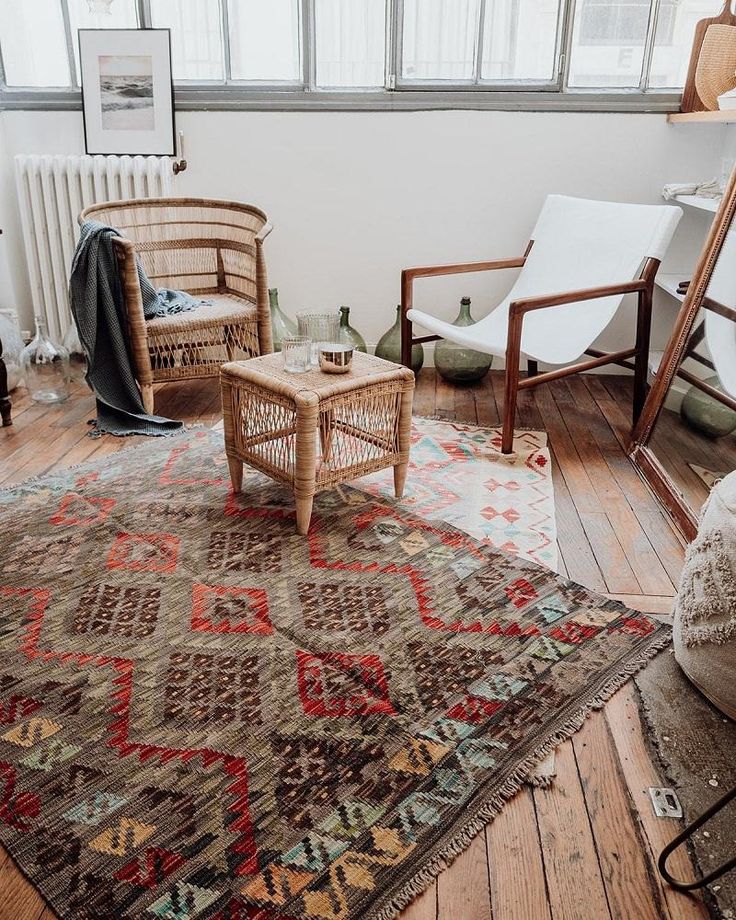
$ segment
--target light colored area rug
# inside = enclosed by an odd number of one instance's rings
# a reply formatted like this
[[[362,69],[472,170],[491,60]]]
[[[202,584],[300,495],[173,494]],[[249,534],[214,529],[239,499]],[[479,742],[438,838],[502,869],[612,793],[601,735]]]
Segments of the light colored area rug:
[[[558,560],[551,460],[545,431],[515,431],[514,454],[501,454],[501,429],[480,427],[452,422],[416,417],[412,421],[412,441],[409,473],[401,506],[426,519],[447,522],[486,544],[556,570]],[[353,485],[394,502],[392,471],[387,469],[360,479]]]

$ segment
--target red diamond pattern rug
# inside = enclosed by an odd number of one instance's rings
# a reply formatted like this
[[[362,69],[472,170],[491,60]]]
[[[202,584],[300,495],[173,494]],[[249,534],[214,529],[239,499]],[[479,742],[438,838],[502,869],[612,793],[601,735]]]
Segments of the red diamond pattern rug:
[[[669,629],[531,563],[501,553],[457,530],[351,488],[319,495],[308,538],[296,536],[290,494],[264,478],[250,479],[248,493],[231,495],[220,433],[201,431],[127,450],[94,465],[49,476],[0,493],[3,536],[0,553],[0,840],[61,917],[104,920],[390,920],[502,807],[541,758],[669,640]]]

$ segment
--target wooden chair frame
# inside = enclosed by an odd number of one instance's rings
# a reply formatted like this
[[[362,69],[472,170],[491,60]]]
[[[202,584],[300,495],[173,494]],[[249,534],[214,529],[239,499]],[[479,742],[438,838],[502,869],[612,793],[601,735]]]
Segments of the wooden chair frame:
[[[618,364],[634,371],[633,421],[637,421],[645,401],[647,389],[647,373],[654,281],[661,261],[648,257],[638,278],[630,281],[516,300],[510,304],[507,339],[505,397],[502,437],[502,452],[508,455],[512,450],[517,398],[520,390],[608,364]],[[524,316],[532,311],[616,295],[631,293],[638,294],[636,340],[633,348],[606,353],[590,348],[585,352],[592,359],[538,374],[536,361],[529,360],[529,374],[522,380],[520,370],[521,344]],[[414,344],[440,340],[441,336],[434,334],[415,337],[407,313],[413,306],[413,286],[415,278],[516,268],[522,268],[533,245],[530,241],[523,256],[510,259],[409,268],[402,271],[401,282],[401,362],[410,368],[411,349]]]

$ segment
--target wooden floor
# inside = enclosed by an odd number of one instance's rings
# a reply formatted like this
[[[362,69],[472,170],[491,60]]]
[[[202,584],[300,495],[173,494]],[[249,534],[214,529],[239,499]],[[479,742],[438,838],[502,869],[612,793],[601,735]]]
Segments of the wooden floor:
[[[694,430],[683,421],[679,413],[665,408],[657,422],[651,442],[652,450],[693,512],[697,517],[710,491],[689,464],[693,464],[716,474],[719,479],[736,468],[736,439],[733,434],[714,439]]]
[[[504,809],[502,813],[402,916],[406,920],[686,920],[708,916],[701,901],[676,893],[662,884],[654,866],[656,855],[677,831],[678,822],[654,817],[647,790],[665,782],[650,758],[640,720],[634,689],[630,683],[556,752],[557,777],[550,790],[524,788]],[[552,452],[561,571],[591,589],[611,594],[642,610],[668,613],[683,558],[683,547],[621,449],[629,427],[630,386],[627,378],[592,376],[561,381],[520,393],[518,427],[546,428]],[[52,409],[34,406],[20,396],[15,402],[13,428],[0,430],[0,486],[133,446],[139,439],[88,438],[86,421],[92,412],[92,399],[80,390],[66,405]],[[503,377],[493,373],[480,384],[455,390],[426,369],[419,377],[415,413],[487,425],[498,424],[503,390]],[[157,393],[156,410],[162,414],[210,425],[220,418],[218,391],[214,381],[164,385]],[[0,920],[51,920],[55,916],[0,849]],[[693,873],[685,855],[670,860],[670,870],[683,878]]]

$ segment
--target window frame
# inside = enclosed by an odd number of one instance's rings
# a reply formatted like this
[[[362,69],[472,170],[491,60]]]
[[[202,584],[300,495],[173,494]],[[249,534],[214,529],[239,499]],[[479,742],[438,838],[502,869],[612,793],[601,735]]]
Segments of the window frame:
[[[232,81],[229,40],[228,0],[219,0],[224,80],[177,80],[174,84],[175,105],[179,111],[298,111],[309,110],[336,111],[403,111],[457,109],[513,111],[663,112],[674,112],[680,107],[681,89],[648,87],[648,77],[654,49],[661,0],[651,0],[639,84],[633,88],[575,87],[568,84],[577,3],[585,0],[560,0],[555,43],[555,74],[550,81],[501,81],[482,78],[482,54],[487,0],[480,0],[472,81],[438,81],[409,79],[402,76],[403,22],[404,0],[386,0],[386,48],[383,87],[321,87],[316,85],[315,34],[315,0],[300,0],[300,43],[301,81]],[[7,87],[0,48],[0,110],[80,110],[82,104],[67,0],[61,1],[72,87]],[[138,29],[152,28],[151,0],[135,0]]]

